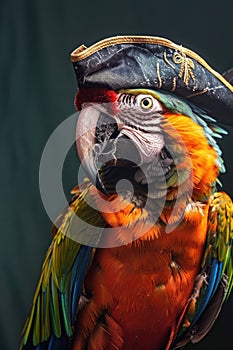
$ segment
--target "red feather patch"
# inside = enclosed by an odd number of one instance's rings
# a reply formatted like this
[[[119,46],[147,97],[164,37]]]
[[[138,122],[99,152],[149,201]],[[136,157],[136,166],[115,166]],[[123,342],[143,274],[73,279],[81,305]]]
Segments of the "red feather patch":
[[[82,104],[86,102],[107,103],[111,102],[115,102],[117,99],[117,95],[115,91],[113,90],[109,90],[105,88],[80,88],[75,97],[74,104],[79,112],[82,108]]]

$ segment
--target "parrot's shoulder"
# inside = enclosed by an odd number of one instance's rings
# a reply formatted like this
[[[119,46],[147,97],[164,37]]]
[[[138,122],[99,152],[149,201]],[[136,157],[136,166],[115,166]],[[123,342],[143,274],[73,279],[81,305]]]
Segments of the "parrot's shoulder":
[[[231,199],[225,192],[216,192],[210,198],[208,204],[207,232],[206,243],[201,266],[201,270],[196,279],[192,294],[181,318],[177,337],[174,342],[172,349],[180,348],[190,341],[193,343],[200,341],[209,331],[217,318],[225,300],[229,297],[233,284],[233,204]]]

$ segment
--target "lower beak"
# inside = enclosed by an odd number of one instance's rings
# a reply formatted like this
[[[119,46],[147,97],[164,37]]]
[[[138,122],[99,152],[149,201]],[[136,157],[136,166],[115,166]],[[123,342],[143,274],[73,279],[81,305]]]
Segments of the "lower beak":
[[[108,192],[107,192],[105,187],[101,180],[99,175],[99,171],[94,160],[94,157],[88,157],[90,158],[86,158],[81,161],[81,164],[84,169],[86,174],[89,179],[99,191],[101,191],[104,195],[108,195]]]

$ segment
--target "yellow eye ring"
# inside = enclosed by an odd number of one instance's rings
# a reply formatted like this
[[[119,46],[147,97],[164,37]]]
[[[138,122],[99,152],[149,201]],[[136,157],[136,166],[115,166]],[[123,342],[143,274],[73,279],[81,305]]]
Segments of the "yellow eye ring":
[[[148,97],[144,97],[140,102],[140,107],[145,110],[148,110],[152,108],[153,106],[153,100],[152,98],[147,96]]]

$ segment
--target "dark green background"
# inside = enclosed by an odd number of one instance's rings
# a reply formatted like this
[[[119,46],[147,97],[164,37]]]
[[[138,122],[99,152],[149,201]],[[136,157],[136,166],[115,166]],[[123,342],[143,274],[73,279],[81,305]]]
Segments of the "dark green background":
[[[8,1],[0,1],[0,132],[1,165],[0,194],[0,221],[1,236],[0,253],[0,348],[4,350],[15,350],[19,341],[19,335],[27,315],[47,247],[50,241],[50,231],[51,223],[43,207],[40,197],[38,179],[38,173],[40,158],[47,139],[60,122],[74,112],[73,99],[76,89],[76,84],[69,55],[72,50],[83,43],[88,45],[105,37],[122,34],[146,34],[166,37],[199,53],[217,70],[221,72],[233,66],[232,23],[232,10],[231,1],[225,3],[176,1],[136,1],[132,2],[122,1],[111,2],[60,0],[53,1],[45,0],[34,0]],[[202,343],[188,349],[232,349],[232,325],[233,297],[224,308],[215,327]],[[233,195],[232,179],[233,175],[232,154],[232,134],[221,141],[227,168],[227,174],[221,177],[225,191]],[[64,185],[66,192],[75,185],[77,180],[77,159],[74,150],[70,150],[64,173]]]

